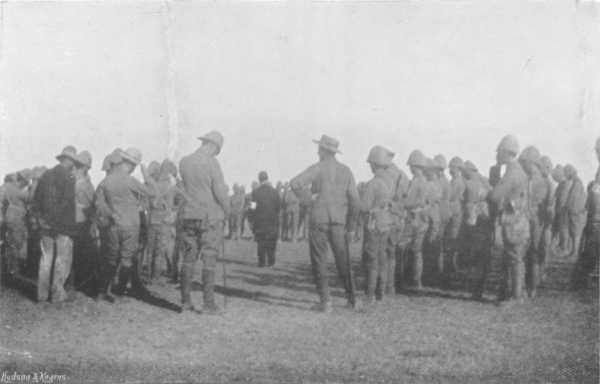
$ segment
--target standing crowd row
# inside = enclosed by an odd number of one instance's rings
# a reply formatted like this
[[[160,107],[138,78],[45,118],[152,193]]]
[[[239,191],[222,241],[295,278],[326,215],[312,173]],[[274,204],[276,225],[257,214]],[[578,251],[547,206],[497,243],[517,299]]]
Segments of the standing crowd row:
[[[134,148],[115,150],[102,161],[105,177],[95,189],[88,174],[93,162],[90,153],[68,146],[57,156],[58,164],[50,169],[39,167],[7,175],[0,189],[2,208],[2,282],[17,281],[21,275],[34,279],[39,301],[61,302],[69,297],[68,290],[75,287],[110,303],[126,294],[145,295],[144,284],[164,272],[173,282],[180,282],[182,309],[196,311],[191,294],[196,262],[202,261],[203,312],[218,312],[214,293],[217,260],[223,255],[225,237],[236,240],[249,235],[258,242],[258,266],[273,266],[277,241],[308,239],[311,265],[319,300],[314,309],[326,312],[331,310],[327,271],[327,256],[330,248],[350,307],[358,305],[349,253],[351,243],[362,239],[362,268],[365,279],[365,305],[369,306],[406,288],[421,290],[427,279],[443,286],[452,274],[473,266],[479,275],[471,289],[474,298],[481,298],[490,272],[493,248],[502,252],[501,283],[497,298],[503,303],[535,297],[539,285],[544,281],[546,262],[552,254],[579,260],[577,278],[597,273],[597,262],[600,251],[600,169],[586,190],[573,165],[555,166],[532,145],[521,150],[515,136],[504,136],[496,150],[497,163],[489,169],[489,177],[483,176],[473,162],[455,156],[447,163],[443,154],[429,158],[417,149],[408,155],[411,178],[394,163],[394,152],[382,146],[374,146],[366,156],[374,177],[369,182],[356,184],[351,170],[337,160],[339,141],[325,135],[317,140],[319,161],[286,183],[270,184],[267,173],[261,171],[249,194],[236,183],[230,196],[217,158],[224,144],[223,135],[214,131],[200,138],[202,145],[176,165],[169,160],[143,165],[141,152]],[[143,182],[131,176],[139,165]],[[600,161],[600,138],[594,147]]]

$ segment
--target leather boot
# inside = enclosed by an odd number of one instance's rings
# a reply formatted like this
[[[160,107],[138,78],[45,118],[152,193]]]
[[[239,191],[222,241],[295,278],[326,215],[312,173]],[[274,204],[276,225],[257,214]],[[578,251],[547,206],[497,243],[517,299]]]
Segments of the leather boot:
[[[98,291],[98,295],[97,299],[101,299],[109,302],[114,304],[115,299],[109,291],[110,284],[113,278],[116,271],[116,266],[112,265],[106,265],[100,268],[100,274]]]
[[[215,270],[211,269],[203,269],[202,273],[203,279],[203,312],[210,314],[214,314],[219,312],[219,307],[216,305],[214,293],[215,275]]]
[[[521,262],[515,262],[512,266],[512,282],[511,280],[512,286],[512,299],[517,300],[521,300],[522,296],[523,287],[524,279],[524,264]]]
[[[122,265],[121,265],[118,276],[118,283],[113,292],[117,295],[121,296],[125,294],[125,293],[131,272],[131,267],[126,267]]]
[[[182,306],[183,310],[194,310],[194,307],[192,303],[191,296],[192,275],[193,271],[192,266],[182,265],[181,270],[180,278],[181,296]]]

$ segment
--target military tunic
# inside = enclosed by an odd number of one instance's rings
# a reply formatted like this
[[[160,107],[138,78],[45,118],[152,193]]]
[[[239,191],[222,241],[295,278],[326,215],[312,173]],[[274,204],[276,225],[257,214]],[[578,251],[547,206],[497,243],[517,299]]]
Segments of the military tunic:
[[[383,169],[378,169],[375,173],[373,178],[366,184],[364,195],[361,200],[361,210],[366,218],[366,223],[364,233],[363,251],[364,255],[364,265],[366,281],[366,290],[367,298],[370,302],[377,295],[378,300],[383,298],[387,287],[388,271],[388,259],[386,251],[388,244],[388,238],[393,225],[392,218],[390,211],[390,206],[392,198],[392,185],[387,178]]]
[[[359,211],[360,204],[354,176],[348,167],[340,163],[333,157],[329,157],[315,164],[307,169],[290,181],[291,189],[299,194],[305,186],[311,185],[311,191],[314,195],[310,219],[310,232],[309,237],[311,265],[317,289],[322,303],[329,302],[329,293],[327,273],[327,259],[328,245],[330,246],[334,255],[339,276],[342,281],[349,300],[353,300],[354,283],[349,266],[349,246],[346,231],[354,232],[355,218]]]
[[[524,260],[530,239],[530,230],[527,212],[527,194],[528,178],[517,160],[513,159],[506,166],[506,171],[490,193],[490,199],[498,208],[500,212],[500,223],[502,231],[503,249],[503,287],[500,295],[501,299],[521,297],[524,280]]]

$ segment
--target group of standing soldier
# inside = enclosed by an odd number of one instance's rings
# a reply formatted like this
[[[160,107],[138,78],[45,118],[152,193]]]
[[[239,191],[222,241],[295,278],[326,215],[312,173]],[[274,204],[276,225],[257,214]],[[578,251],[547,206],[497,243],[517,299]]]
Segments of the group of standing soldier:
[[[142,165],[142,153],[135,148],[117,149],[105,158],[101,169],[107,173],[95,190],[88,174],[93,162],[90,153],[67,146],[57,157],[59,164],[50,170],[40,167],[7,175],[0,191],[2,204],[3,274],[11,278],[21,269],[36,270],[37,300],[59,302],[68,297],[65,287],[75,286],[111,303],[125,294],[145,295],[144,282],[155,279],[164,264],[167,276],[180,283],[182,309],[196,311],[191,294],[196,262],[202,260],[203,311],[213,313],[219,310],[215,300],[216,269],[218,257],[223,254],[225,230],[233,240],[242,237],[247,220],[258,243],[259,266],[274,265],[277,239],[293,241],[308,237],[312,272],[320,302],[314,308],[328,313],[331,309],[326,259],[330,248],[351,309],[357,304],[350,254],[350,243],[362,238],[362,268],[364,275],[365,305],[370,306],[406,288],[421,290],[427,280],[444,287],[451,274],[472,266],[479,274],[470,290],[475,298],[482,298],[494,248],[502,252],[502,276],[498,298],[504,303],[536,296],[550,253],[575,258],[585,249],[578,271],[587,273],[597,266],[600,244],[600,169],[586,190],[573,165],[555,166],[532,145],[521,151],[516,137],[504,136],[496,150],[497,164],[490,168],[489,178],[483,176],[473,162],[454,156],[448,164],[442,154],[429,159],[418,149],[408,155],[411,179],[393,162],[394,152],[382,146],[373,147],[366,158],[374,177],[357,186],[351,170],[336,159],[340,142],[326,135],[317,140],[319,161],[286,183],[271,187],[266,172],[261,172],[249,195],[236,183],[230,197],[217,157],[224,145],[223,135],[214,131],[199,138],[203,142],[197,150],[180,161],[179,168],[169,160]],[[139,165],[143,183],[131,175]],[[600,138],[595,149],[600,161]]]

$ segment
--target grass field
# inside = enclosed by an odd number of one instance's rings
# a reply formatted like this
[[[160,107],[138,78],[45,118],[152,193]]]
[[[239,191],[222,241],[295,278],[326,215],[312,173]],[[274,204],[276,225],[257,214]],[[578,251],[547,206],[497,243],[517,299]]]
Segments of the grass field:
[[[328,315],[308,310],[317,300],[310,272],[307,244],[280,243],[277,265],[269,269],[257,269],[254,242],[227,242],[228,289],[219,288],[218,302],[222,306],[227,293],[227,307],[223,314],[214,316],[176,313],[133,299],[111,305],[79,295],[75,301],[58,305],[34,303],[17,290],[5,288],[0,295],[0,374],[44,372],[57,375],[64,374],[68,383],[208,383],[223,382],[256,383],[598,383],[598,299],[594,293],[546,289],[533,301],[509,307],[500,307],[491,302],[474,302],[461,292],[428,291],[421,295],[397,295],[371,312],[355,312],[343,308],[345,300],[331,268],[334,310]],[[161,282],[149,287],[152,291],[175,303],[180,302],[177,286]],[[193,295],[197,304],[201,304],[201,286],[198,282]],[[352,258],[358,265],[359,255],[355,245]]]

